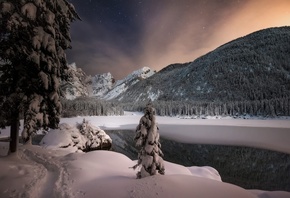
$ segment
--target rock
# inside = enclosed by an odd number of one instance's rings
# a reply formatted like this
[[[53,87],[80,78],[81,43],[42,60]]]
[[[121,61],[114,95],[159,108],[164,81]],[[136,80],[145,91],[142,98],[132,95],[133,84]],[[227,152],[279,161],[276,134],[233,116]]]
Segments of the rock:
[[[112,146],[112,139],[103,130],[98,127],[94,126],[84,119],[83,122],[79,124],[79,123],[74,126],[69,125],[65,123],[60,124],[58,129],[52,130],[47,133],[43,138],[39,144],[43,146],[49,148],[62,148],[73,149],[73,151],[81,150],[82,151],[87,152],[95,150],[110,150]]]

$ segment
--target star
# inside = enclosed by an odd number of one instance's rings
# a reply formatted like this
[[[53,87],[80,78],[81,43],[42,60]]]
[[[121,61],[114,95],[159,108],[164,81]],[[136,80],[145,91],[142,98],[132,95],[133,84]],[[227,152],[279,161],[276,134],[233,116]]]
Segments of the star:
[[[143,66],[148,66],[155,70],[159,70],[172,63],[180,63],[192,61],[196,58],[216,48],[221,45],[234,39],[262,28],[274,26],[290,25],[289,22],[290,14],[289,10],[290,4],[290,0],[277,0],[266,4],[261,0],[250,1],[206,0],[145,0],[69,0],[73,4],[83,21],[74,22],[71,27],[72,49],[67,51],[67,57],[69,62],[76,62],[77,66],[82,67],[87,74],[93,75],[103,73],[111,72],[116,79],[120,79],[129,73]]]

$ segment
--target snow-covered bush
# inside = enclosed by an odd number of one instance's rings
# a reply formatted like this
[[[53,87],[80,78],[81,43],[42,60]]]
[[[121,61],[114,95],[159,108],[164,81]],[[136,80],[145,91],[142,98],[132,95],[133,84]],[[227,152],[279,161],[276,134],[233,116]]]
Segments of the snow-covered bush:
[[[41,141],[40,145],[50,148],[68,148],[76,151],[80,150],[86,152],[96,150],[110,150],[112,145],[112,140],[103,130],[98,127],[94,126],[90,123],[84,119],[82,123],[78,123],[74,126],[64,123],[60,124],[59,128],[48,132]]]
[[[77,125],[77,127],[79,131],[83,136],[86,139],[85,148],[81,150],[85,151],[96,150],[102,149],[107,150],[109,150],[110,149],[112,145],[112,141],[110,137],[102,130],[98,127],[94,126],[84,119],[82,123]]]
[[[136,129],[136,134],[134,139],[136,142],[136,146],[141,148],[138,154],[138,162],[133,168],[135,169],[141,165],[141,170],[137,174],[137,178],[143,178],[152,175],[156,175],[158,170],[161,175],[165,174],[165,170],[162,157],[163,153],[161,150],[161,145],[159,141],[159,136],[158,129],[155,116],[155,111],[150,102],[146,107],[144,116],[140,120],[139,124]]]

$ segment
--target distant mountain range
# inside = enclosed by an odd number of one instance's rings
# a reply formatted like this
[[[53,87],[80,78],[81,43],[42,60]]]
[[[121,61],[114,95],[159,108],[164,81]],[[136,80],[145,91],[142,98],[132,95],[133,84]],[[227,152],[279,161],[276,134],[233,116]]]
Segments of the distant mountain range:
[[[63,84],[62,89],[66,98],[71,99],[83,95],[96,97],[108,100],[116,100],[122,102],[132,102],[153,100],[172,101],[192,101],[215,102],[240,101],[271,100],[269,99],[290,97],[290,27],[281,27],[262,30],[237,39],[223,45],[192,62],[180,64],[173,64],[168,66],[156,73],[149,68],[146,67],[132,73],[122,80],[116,82],[110,73],[99,75],[93,77],[87,76],[73,65],[71,70],[73,74],[71,78],[72,82],[67,82]]]
[[[144,80],[149,77],[157,73],[148,67],[144,67],[140,69],[133,72],[121,80],[116,81],[111,73],[99,74],[92,76],[88,76],[83,72],[81,68],[77,68],[76,64],[74,63],[69,65],[68,64],[69,70],[69,77],[68,81],[62,82],[61,87],[62,96],[67,99],[71,100],[82,96],[91,97],[107,100],[113,99],[124,93],[127,89],[140,81]]]

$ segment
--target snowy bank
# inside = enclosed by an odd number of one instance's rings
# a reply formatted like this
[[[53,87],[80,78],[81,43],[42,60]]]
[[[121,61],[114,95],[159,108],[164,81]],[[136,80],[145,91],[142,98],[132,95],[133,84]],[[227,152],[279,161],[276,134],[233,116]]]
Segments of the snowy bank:
[[[121,154],[110,151],[95,151],[87,153],[73,153],[66,155],[62,151],[44,149],[38,146],[21,146],[19,153],[19,158],[11,157],[1,158],[0,171],[0,190],[0,197],[40,197],[44,198],[57,197],[118,197],[122,198],[133,197],[190,197],[221,198],[225,197],[246,198],[283,198],[290,197],[290,193],[278,191],[272,192],[253,190],[246,190],[234,185],[222,182],[220,177],[216,170],[210,167],[187,167],[167,162],[165,162],[166,170],[166,175],[159,175],[143,178],[145,179],[136,179],[136,172],[129,168],[133,166],[136,162]]]
[[[74,125],[70,125],[62,122],[59,126],[59,129],[50,130],[44,137],[41,141],[40,145],[51,149],[64,148],[71,150],[72,152],[81,151],[104,150],[109,150],[112,145],[112,139],[102,130],[98,127],[93,125],[84,119],[82,123],[78,123]]]
[[[129,168],[136,164],[136,162],[121,154],[109,151],[96,151],[88,153],[73,153],[65,155],[69,151],[44,149],[38,146],[21,146],[19,152],[19,158],[8,157],[0,158],[0,197],[117,197],[225,197],[282,198],[290,197],[290,193],[281,191],[271,192],[255,190],[246,190],[237,186],[223,182],[215,169],[210,167],[186,167],[171,163],[165,162],[166,171],[165,176],[158,175],[142,179],[136,180],[136,172]],[[290,153],[289,135],[290,121],[275,120],[188,120],[164,117],[157,117],[161,136],[179,141],[191,143],[198,143],[234,145],[243,145],[266,148]],[[141,116],[133,114],[124,116],[110,116],[84,117],[93,124],[103,129],[126,129],[135,130]],[[74,118],[65,118],[60,121],[72,126],[83,121],[84,116]],[[9,127],[1,132],[1,136],[5,138],[8,134]],[[52,142],[47,141],[47,148]],[[68,130],[65,126],[63,130]]]

